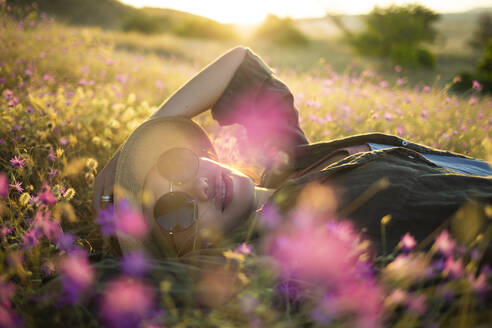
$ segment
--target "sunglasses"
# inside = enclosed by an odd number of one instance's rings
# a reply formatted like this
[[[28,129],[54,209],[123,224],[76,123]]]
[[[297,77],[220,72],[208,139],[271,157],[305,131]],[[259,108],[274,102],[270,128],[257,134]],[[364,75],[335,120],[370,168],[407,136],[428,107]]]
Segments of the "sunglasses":
[[[199,166],[199,158],[194,152],[186,148],[173,148],[160,155],[157,162],[157,167],[159,174],[170,182],[170,192],[163,195],[158,199],[154,206],[153,213],[154,218],[158,224],[164,231],[170,240],[177,254],[180,254],[174,239],[176,233],[190,231],[194,225],[197,231],[198,210],[196,201],[193,196],[185,192],[179,191],[173,191],[173,185],[182,185],[192,180],[197,175]],[[195,249],[196,235],[193,244],[193,249]]]

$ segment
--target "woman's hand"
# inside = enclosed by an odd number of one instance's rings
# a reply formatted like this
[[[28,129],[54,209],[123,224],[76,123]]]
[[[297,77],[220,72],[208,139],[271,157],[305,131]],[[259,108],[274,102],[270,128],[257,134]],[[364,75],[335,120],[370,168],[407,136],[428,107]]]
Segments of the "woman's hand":
[[[97,214],[101,208],[103,208],[110,203],[101,202],[101,197],[104,195],[110,195],[113,197],[115,177],[116,170],[116,166],[120,151],[118,151],[98,174],[95,180],[93,196],[93,209],[97,216]]]

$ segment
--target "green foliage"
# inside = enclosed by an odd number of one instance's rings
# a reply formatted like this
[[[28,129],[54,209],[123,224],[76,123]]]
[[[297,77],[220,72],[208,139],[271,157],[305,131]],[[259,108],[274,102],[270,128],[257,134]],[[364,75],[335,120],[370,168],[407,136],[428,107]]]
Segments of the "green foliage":
[[[138,12],[138,9],[125,5],[119,1],[115,0],[26,0],[7,0],[7,3],[13,4],[19,6],[23,6],[27,5],[36,6],[40,12],[44,12],[54,16],[61,21],[67,22],[71,24],[80,25],[100,26],[104,28],[115,29],[120,28],[124,17]]]
[[[294,22],[291,18],[280,18],[273,14],[269,14],[261,25],[257,29],[255,32],[255,37],[266,40],[275,44],[286,46],[305,46],[309,43],[309,39],[297,28]]]
[[[462,92],[470,90],[474,88],[477,89],[477,85],[476,82],[478,82],[480,86],[479,91],[482,91],[486,93],[492,93],[492,39],[490,39],[484,53],[477,63],[477,68],[476,72],[462,72],[459,74],[459,78],[457,82],[453,84],[452,89],[454,91]],[[473,81],[476,81],[474,86]]]
[[[200,17],[193,18],[181,21],[175,25],[171,28],[171,32],[177,35],[185,37],[189,37],[211,39],[230,40],[236,38],[237,36],[233,28],[226,26],[228,25],[221,24],[212,20]]]
[[[469,45],[475,49],[479,50],[483,50],[487,45],[492,37],[492,15],[491,11],[486,13],[482,13],[479,18],[477,25],[472,37],[469,42]]]
[[[428,51],[420,47],[420,44],[424,42],[430,43],[434,42],[437,36],[437,32],[432,24],[438,20],[439,15],[421,5],[415,4],[400,6],[393,5],[386,8],[375,7],[364,19],[365,30],[356,34],[350,33],[346,33],[347,39],[357,52],[364,56],[368,56],[391,59],[392,63],[404,66],[420,66],[428,68],[433,68],[435,61],[434,56]]]
[[[142,12],[137,12],[139,13],[134,13],[128,16],[124,21],[122,25],[122,30],[126,32],[130,32],[132,31],[139,32],[147,34],[151,34],[161,32],[162,30],[158,21],[154,18]]]

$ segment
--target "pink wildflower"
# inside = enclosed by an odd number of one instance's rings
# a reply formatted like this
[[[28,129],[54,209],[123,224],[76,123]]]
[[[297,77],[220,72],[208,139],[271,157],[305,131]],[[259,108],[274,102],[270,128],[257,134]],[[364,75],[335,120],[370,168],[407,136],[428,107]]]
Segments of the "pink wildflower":
[[[482,86],[478,81],[474,80],[473,79],[472,89],[478,91],[478,92],[482,90]]]
[[[15,189],[17,192],[21,193],[25,190],[22,187],[22,183],[24,182],[14,181],[14,184],[10,184],[9,186]]]
[[[55,204],[58,200],[51,191],[51,187],[48,185],[44,185],[43,189],[44,189],[42,193],[38,193],[37,195],[39,199],[43,204],[47,205],[51,205]]]
[[[448,274],[450,277],[455,278],[459,278],[463,276],[464,274],[464,269],[462,259],[455,260],[451,257],[448,257],[445,263],[444,272]]]
[[[10,161],[10,163],[11,165],[16,167],[23,168],[23,167],[25,163],[25,159],[22,158],[18,156],[14,156]]]
[[[64,146],[67,146],[69,144],[69,140],[65,137],[61,137],[59,140],[60,144]]]
[[[245,243],[241,243],[236,249],[236,251],[240,253],[245,255],[249,255],[252,251],[252,247],[249,245]]]
[[[408,293],[405,291],[399,288],[397,288],[390,293],[385,300],[385,303],[391,306],[396,306],[404,304],[408,301]]]
[[[101,303],[101,310],[102,316],[107,325],[111,327],[117,327],[121,328],[132,327],[138,327],[141,322],[151,316],[153,311],[153,300],[154,296],[151,287],[140,280],[132,279],[125,277],[120,277],[110,282],[106,288]]]
[[[443,230],[436,239],[433,246],[436,249],[446,256],[450,256],[453,252],[455,248],[455,243],[454,241],[446,230]]]
[[[395,72],[399,72],[398,73],[402,72],[402,67],[400,65],[396,65],[394,68]]]
[[[406,251],[412,250],[416,245],[416,241],[413,236],[409,233],[406,233],[402,238],[400,242],[401,248]]]
[[[389,85],[390,84],[386,81],[384,80],[380,82],[379,85],[381,88],[387,88]]]
[[[427,93],[431,91],[431,87],[427,86],[424,86],[423,91],[423,92]]]
[[[62,232],[59,222],[51,218],[51,212],[49,211],[44,212],[40,210],[38,210],[35,215],[33,221],[33,229],[34,229],[43,235],[51,241],[56,241],[59,237]]]
[[[57,175],[58,171],[57,169],[50,169],[49,173],[48,171],[48,175],[51,179],[52,178]]]
[[[475,278],[472,274],[468,275],[468,281],[471,288],[474,292],[478,293],[482,293],[487,291],[488,287],[485,273],[481,272],[479,276]]]
[[[458,83],[462,81],[461,76],[457,76],[453,78],[453,83]]]
[[[148,228],[147,223],[141,212],[136,210],[131,207],[129,202],[120,202],[118,210],[116,216],[117,217],[116,224],[116,229],[121,232],[130,236],[137,238],[143,238],[148,232]]]
[[[477,98],[475,97],[471,97],[468,103],[471,105],[473,105],[477,103]]]
[[[339,286],[339,290],[335,292],[326,294],[318,307],[312,314],[315,320],[322,325],[326,325],[330,322],[332,318],[348,316],[349,314],[353,321],[349,326],[353,327],[364,328],[381,327],[383,295],[381,288],[375,284],[370,280],[355,280]]]
[[[60,270],[62,282],[66,293],[67,301],[74,303],[78,302],[82,293],[90,287],[94,278],[94,271],[87,258],[87,253],[84,251],[79,249],[70,253],[61,259],[60,264]]]
[[[9,235],[12,234],[14,228],[12,227],[14,226],[6,225],[1,225],[0,228],[0,236],[4,237]]]
[[[39,234],[37,230],[33,229],[29,229],[28,231],[24,233],[21,244],[23,248],[29,248],[29,247],[38,245],[39,242],[38,237]]]
[[[416,295],[418,296],[413,296],[409,298],[408,305],[409,310],[416,316],[420,315],[424,313],[426,309],[426,304],[425,300],[426,300],[424,295]]]
[[[387,112],[384,114],[384,118],[388,121],[392,121],[394,117],[394,115],[392,113],[388,112]]]
[[[397,85],[400,86],[404,85],[406,83],[405,79],[401,78],[398,78],[397,81]]]
[[[50,150],[48,154],[48,158],[53,162],[55,161],[57,157],[56,153],[51,150]]]

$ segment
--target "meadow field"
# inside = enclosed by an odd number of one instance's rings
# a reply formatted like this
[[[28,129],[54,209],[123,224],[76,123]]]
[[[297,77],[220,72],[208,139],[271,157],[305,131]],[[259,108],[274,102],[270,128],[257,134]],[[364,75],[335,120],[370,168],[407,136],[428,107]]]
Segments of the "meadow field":
[[[399,327],[488,327],[492,321],[492,269],[479,265],[483,251],[492,238],[492,209],[490,205],[476,210],[462,209],[469,220],[466,225],[459,224],[432,239],[433,246],[427,250],[415,245],[412,235],[402,236],[402,243],[387,256],[369,261],[361,253],[362,243],[351,226],[338,225],[325,236],[333,249],[342,250],[331,267],[343,266],[357,278],[347,281],[328,267],[323,273],[333,286],[341,286],[332,297],[320,297],[315,293],[317,281],[293,286],[281,281],[274,268],[275,257],[264,255],[245,244],[222,253],[226,267],[182,289],[176,285],[178,279],[167,272],[150,270],[152,262],[138,257],[123,259],[122,270],[103,280],[98,261],[107,257],[108,244],[101,229],[103,219],[94,217],[91,202],[95,177],[133,130],[176,90],[215,58],[238,44],[234,41],[210,41],[182,38],[168,34],[151,36],[59,24],[51,18],[34,11],[20,19],[13,19],[0,0],[0,207],[0,327],[82,326],[139,327],[297,327],[301,326],[378,327],[384,324]],[[259,42],[244,40],[242,44],[259,54],[293,93],[303,128],[311,143],[374,131],[392,134],[420,143],[492,162],[492,98],[482,94],[478,83],[470,93],[456,95],[448,91],[452,83],[452,64],[442,72],[413,72],[397,66],[383,72],[377,70],[378,66],[357,57],[337,39],[315,41],[306,49],[283,49]],[[222,161],[233,166],[256,171],[256,164],[235,148],[242,136],[240,126],[220,127],[207,111],[195,119],[209,132]],[[197,307],[193,294],[197,291],[214,300]],[[145,276],[146,267],[161,282],[155,287]],[[172,296],[182,291],[187,300],[180,303]],[[299,247],[294,254],[309,257],[308,250]],[[303,246],[303,240],[289,235],[293,244]],[[362,260],[371,270],[359,270]],[[381,218],[383,227],[391,218]]]

